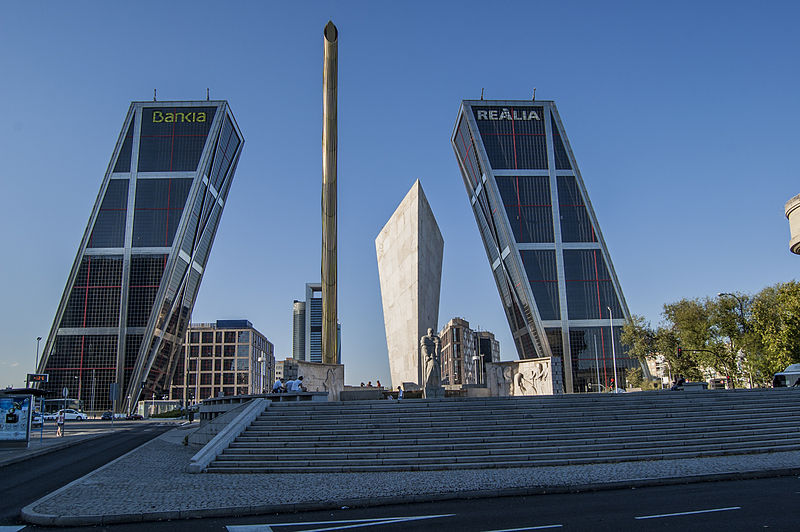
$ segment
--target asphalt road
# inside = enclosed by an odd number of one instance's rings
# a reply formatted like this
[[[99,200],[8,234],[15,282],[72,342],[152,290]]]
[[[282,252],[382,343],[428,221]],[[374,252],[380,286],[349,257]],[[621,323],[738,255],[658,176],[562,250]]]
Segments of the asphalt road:
[[[705,483],[579,493],[448,501],[388,506],[373,508],[231,518],[213,518],[87,528],[74,528],[70,530],[129,532],[141,530],[144,525],[149,532],[165,531],[290,532],[357,529],[392,532],[425,531],[467,531],[579,530],[584,531],[671,530],[797,530],[800,517],[800,477],[792,477],[712,482]],[[26,530],[54,530],[49,528],[30,527]]]
[[[18,516],[21,508],[76,479],[85,475],[170,429],[172,425],[165,425],[138,422],[129,424],[128,428],[119,427],[109,434],[63,449],[8,466],[0,467],[0,492],[2,499],[0,506],[0,526],[21,523]],[[90,422],[82,422],[81,430],[89,432],[109,429],[99,426],[93,427]]]

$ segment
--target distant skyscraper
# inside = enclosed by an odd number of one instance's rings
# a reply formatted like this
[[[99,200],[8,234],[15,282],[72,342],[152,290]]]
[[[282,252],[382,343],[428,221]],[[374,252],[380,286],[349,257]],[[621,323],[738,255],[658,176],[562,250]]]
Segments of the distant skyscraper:
[[[305,360],[306,344],[306,302],[295,300],[293,303],[292,340],[292,357],[296,360]]]
[[[319,363],[323,362],[322,351],[322,283],[306,283],[306,301],[294,301],[293,306],[293,330],[292,334],[293,344],[292,359]],[[337,327],[337,361],[341,362],[341,326],[340,323]]]
[[[65,287],[38,371],[49,373],[50,381],[42,387],[59,397],[66,386],[71,397],[93,402],[96,408],[111,408],[110,383],[117,383],[123,411],[130,410],[139,397],[165,396],[182,353],[181,347],[195,299],[243,145],[242,136],[226,101],[202,101],[194,102],[132,102]]]
[[[555,105],[552,101],[480,101],[463,101],[451,140],[520,358],[563,357],[564,379],[567,392],[589,391],[589,383],[596,383],[598,365],[601,383],[610,386],[613,377],[611,316],[613,320],[613,340],[617,355],[618,383],[624,383],[624,370],[640,365],[619,346],[619,334],[629,312],[582,178]]]

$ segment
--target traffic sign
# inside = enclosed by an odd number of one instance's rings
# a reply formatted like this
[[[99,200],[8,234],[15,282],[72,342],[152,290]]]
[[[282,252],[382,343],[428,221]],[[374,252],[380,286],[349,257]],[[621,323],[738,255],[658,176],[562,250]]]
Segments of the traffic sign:
[[[62,396],[65,398],[67,398],[69,392],[67,387],[64,387],[62,391]]]

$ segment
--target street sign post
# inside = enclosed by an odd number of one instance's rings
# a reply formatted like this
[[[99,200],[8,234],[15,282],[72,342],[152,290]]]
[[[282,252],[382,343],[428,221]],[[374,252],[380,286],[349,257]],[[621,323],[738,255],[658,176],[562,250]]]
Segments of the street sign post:
[[[119,392],[119,387],[117,382],[110,383],[109,393],[112,403],[112,427],[116,413],[115,403]]]

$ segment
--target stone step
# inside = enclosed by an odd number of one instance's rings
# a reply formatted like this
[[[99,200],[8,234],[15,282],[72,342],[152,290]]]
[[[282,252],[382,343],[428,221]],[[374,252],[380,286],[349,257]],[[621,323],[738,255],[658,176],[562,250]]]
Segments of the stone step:
[[[586,430],[600,430],[607,425],[617,431],[622,427],[649,429],[676,429],[684,427],[714,427],[758,425],[764,423],[790,423],[800,421],[800,412],[783,412],[767,415],[725,415],[685,417],[654,419],[652,416],[644,419],[618,419],[606,420],[586,419],[582,421],[564,422],[553,421],[545,424],[539,423],[534,420],[520,420],[516,422],[497,425],[481,424],[451,424],[447,423],[433,424],[363,424],[359,426],[328,426],[318,427],[314,425],[302,426],[251,425],[244,434],[256,436],[271,436],[301,433],[303,437],[330,436],[382,434],[396,434],[400,435],[417,434],[429,434],[447,432],[497,432],[499,426],[501,431],[528,430],[537,430],[545,432],[572,432]]]
[[[672,450],[745,449],[781,442],[785,443],[793,438],[775,438],[759,438],[751,440],[732,439],[728,440],[691,440],[654,445],[650,442],[598,445],[571,445],[548,447],[530,446],[526,448],[496,449],[487,450],[476,448],[456,453],[440,451],[393,450],[385,452],[355,452],[347,449],[333,450],[311,454],[297,453],[225,453],[216,459],[220,462],[228,461],[253,462],[272,461],[279,463],[306,462],[323,465],[321,462],[328,461],[372,460],[381,463],[390,463],[386,460],[399,459],[413,462],[416,458],[449,463],[455,456],[460,460],[467,456],[476,459],[496,460],[500,457],[522,457],[554,455],[564,459],[596,456],[637,455],[643,453],[668,452]]]
[[[541,397],[385,401],[361,401],[349,403],[273,403],[209,466],[208,471],[260,472],[425,471],[456,469],[560,465],[721,455],[800,449],[800,391],[760,390],[692,393],[662,392],[612,395],[598,394]]]
[[[797,417],[780,419],[751,424],[728,423],[719,425],[711,423],[700,425],[687,424],[666,426],[662,425],[651,428],[638,425],[627,426],[592,428],[582,427],[565,430],[555,427],[506,430],[499,434],[495,431],[468,430],[450,431],[435,431],[408,433],[402,433],[383,431],[362,431],[349,434],[325,434],[321,435],[299,434],[288,432],[266,435],[260,435],[246,431],[236,439],[234,443],[255,442],[276,445],[283,441],[289,446],[308,444],[322,444],[333,441],[380,442],[385,444],[389,441],[399,442],[424,441],[452,442],[463,440],[499,441],[525,439],[537,439],[541,440],[579,438],[591,435],[598,437],[618,436],[628,438],[635,438],[642,435],[662,437],[671,434],[716,434],[722,431],[744,432],[763,428],[767,429],[771,428],[776,432],[785,432],[788,427],[797,426]]]
[[[506,457],[499,461],[488,460],[484,457],[459,457],[446,463],[439,461],[429,461],[421,463],[422,459],[401,461],[396,460],[391,463],[369,463],[355,464],[350,461],[345,464],[341,460],[334,463],[321,463],[314,461],[249,461],[213,462],[207,472],[258,473],[284,473],[291,469],[296,473],[322,473],[378,471],[412,471],[464,469],[506,468],[572,465],[688,458],[800,450],[800,443],[787,443],[780,441],[773,443],[763,443],[757,447],[747,448],[713,448],[709,449],[687,448],[676,450],[652,451],[646,454],[634,454],[613,456],[600,454],[581,458],[543,458],[533,455]]]
[[[539,403],[535,401],[522,401],[505,404],[470,405],[424,406],[409,405],[405,402],[387,401],[385,405],[379,408],[355,408],[344,403],[329,403],[324,407],[315,406],[311,407],[300,406],[292,408],[279,408],[279,405],[289,403],[279,403],[271,405],[269,411],[277,415],[291,416],[302,415],[365,415],[394,413],[398,412],[422,415],[468,411],[473,413],[485,411],[496,413],[551,410],[556,411],[574,411],[578,404],[583,411],[600,410],[611,408],[620,409],[646,409],[651,407],[685,409],[696,409],[700,404],[720,408],[733,407],[744,405],[769,405],[774,404],[787,406],[800,404],[800,392],[790,402],[773,398],[756,399],[745,401],[707,401],[699,400],[695,402],[681,401],[647,402],[641,401],[631,402],[618,401],[610,402],[562,404]]]
[[[628,436],[616,435],[608,437],[589,437],[540,440],[500,441],[481,439],[460,443],[449,443],[445,440],[435,443],[416,443],[405,440],[392,442],[388,441],[381,444],[365,445],[358,441],[333,441],[328,445],[293,445],[297,442],[277,442],[273,445],[267,446],[235,442],[222,454],[271,454],[283,456],[300,453],[311,454],[322,452],[355,453],[396,452],[404,452],[412,449],[416,452],[439,451],[464,451],[477,448],[489,453],[496,449],[509,450],[529,448],[574,446],[613,447],[679,445],[690,441],[719,442],[726,441],[754,441],[760,439],[788,439],[800,437],[800,428],[794,428],[790,431],[776,434],[774,430],[730,431],[723,433],[702,433]]]
[[[496,430],[501,427],[546,423],[549,425],[562,427],[610,424],[632,424],[651,425],[700,422],[699,423],[735,421],[744,422],[793,417],[798,417],[798,410],[775,410],[768,412],[751,412],[711,413],[673,416],[669,415],[655,417],[645,414],[630,416],[607,415],[592,417],[580,416],[558,419],[538,419],[529,417],[509,418],[498,420],[473,420],[443,419],[436,421],[402,420],[392,420],[365,422],[334,423],[309,421],[304,423],[291,421],[285,423],[263,420],[254,421],[247,429],[254,432],[295,431],[300,430],[308,434],[316,433],[347,432],[366,430],[388,430],[407,431],[455,427],[470,427],[471,429]]]
[[[277,415],[268,409],[257,418],[255,422],[292,421],[299,423],[312,421],[318,423],[341,423],[396,420],[407,422],[434,421],[445,419],[464,420],[493,420],[514,419],[522,417],[539,419],[548,418],[563,418],[587,416],[609,415],[612,411],[615,416],[640,416],[652,410],[639,408],[631,409],[613,409],[603,408],[594,410],[585,409],[578,411],[572,410],[561,412],[545,410],[527,410],[504,411],[494,410],[486,411],[430,412],[412,413],[398,411],[379,413],[347,413],[327,412],[323,414],[299,413],[295,415]],[[684,407],[658,410],[661,416],[671,417],[712,412],[763,412],[796,410],[799,405],[789,405],[769,403],[762,405],[745,404],[741,405],[725,405],[704,409]]]

